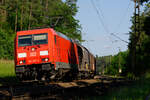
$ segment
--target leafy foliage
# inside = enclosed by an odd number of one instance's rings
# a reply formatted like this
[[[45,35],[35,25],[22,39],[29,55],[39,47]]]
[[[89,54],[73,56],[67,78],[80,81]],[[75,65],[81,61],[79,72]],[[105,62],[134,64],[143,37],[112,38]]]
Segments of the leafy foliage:
[[[110,64],[111,62],[111,57],[113,56],[109,55],[111,56],[106,56],[98,57],[96,54],[96,61],[97,69],[97,73],[99,73],[104,74],[106,69]]]
[[[96,57],[97,59],[97,66],[100,73],[101,71],[103,75],[104,72],[105,74],[114,75],[119,75],[120,73],[119,74],[119,69],[123,70],[122,71],[121,74],[124,75],[126,75],[129,69],[127,65],[128,59],[129,51],[124,51],[126,52],[120,52],[116,55],[112,56]]]
[[[0,58],[9,59],[7,58],[12,59],[13,59],[13,39],[12,38],[14,37],[13,34],[10,34],[3,30],[0,30],[0,36],[1,34],[0,39]]]
[[[144,2],[148,2],[150,0],[141,0],[142,4]]]

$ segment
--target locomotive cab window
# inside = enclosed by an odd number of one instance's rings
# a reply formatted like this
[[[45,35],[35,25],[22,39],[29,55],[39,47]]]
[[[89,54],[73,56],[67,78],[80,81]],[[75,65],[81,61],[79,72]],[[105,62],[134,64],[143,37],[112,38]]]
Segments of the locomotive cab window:
[[[44,33],[40,34],[37,34],[33,35],[33,45],[47,44],[48,43],[47,34],[48,33]]]
[[[32,44],[32,35],[22,35],[24,36],[19,36],[18,39],[18,46],[31,46]]]
[[[48,42],[48,33],[40,33],[42,34],[38,34],[28,35],[18,36],[18,46],[29,46],[34,45],[47,44]]]

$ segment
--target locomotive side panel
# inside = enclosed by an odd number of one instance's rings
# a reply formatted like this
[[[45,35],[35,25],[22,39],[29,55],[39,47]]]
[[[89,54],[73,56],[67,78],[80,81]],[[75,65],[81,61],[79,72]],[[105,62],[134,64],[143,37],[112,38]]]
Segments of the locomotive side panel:
[[[57,47],[56,51],[58,56],[57,58],[58,58],[56,61],[56,70],[61,69],[59,68],[64,69],[68,69],[77,68],[77,60],[75,48],[74,43],[72,43],[70,39],[66,39],[63,37],[59,35],[58,35],[56,39],[56,49]]]
[[[55,55],[56,59],[55,61],[56,63],[56,70],[58,70],[60,68],[70,68],[68,62],[68,58],[67,60],[68,56],[68,53],[66,49],[67,49],[68,45],[68,43],[60,37],[58,36],[56,36],[56,40],[55,47],[56,45],[55,53],[56,57]],[[62,45],[65,41],[66,47],[63,47],[62,49]]]

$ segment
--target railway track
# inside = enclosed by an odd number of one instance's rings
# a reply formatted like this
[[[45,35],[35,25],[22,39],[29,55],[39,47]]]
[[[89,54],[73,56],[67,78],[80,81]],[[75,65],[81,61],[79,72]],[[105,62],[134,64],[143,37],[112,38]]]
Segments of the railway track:
[[[50,100],[48,99],[55,100],[67,100],[80,98],[83,100],[84,100],[85,97],[90,96],[99,96],[103,94],[109,89],[112,87],[117,87],[125,84],[128,83],[127,80],[120,78],[113,78],[105,76],[101,76],[95,79],[76,80],[75,80],[71,82],[34,82],[29,81],[23,82],[19,84],[11,86],[0,87],[0,100],[21,100]]]

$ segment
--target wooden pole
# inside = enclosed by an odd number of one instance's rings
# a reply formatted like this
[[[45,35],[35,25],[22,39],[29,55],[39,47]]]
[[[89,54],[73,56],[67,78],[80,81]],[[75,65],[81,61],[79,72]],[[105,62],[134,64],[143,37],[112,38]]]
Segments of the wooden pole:
[[[133,72],[135,68],[137,63],[136,54],[136,50],[137,44],[139,40],[141,32],[140,34],[140,0],[134,0],[135,4],[135,16],[134,14],[135,18],[134,21],[135,19],[134,23],[135,21],[134,26],[134,32],[132,36],[133,36],[131,46],[131,58],[132,62],[131,67],[132,65],[132,70]]]

